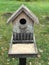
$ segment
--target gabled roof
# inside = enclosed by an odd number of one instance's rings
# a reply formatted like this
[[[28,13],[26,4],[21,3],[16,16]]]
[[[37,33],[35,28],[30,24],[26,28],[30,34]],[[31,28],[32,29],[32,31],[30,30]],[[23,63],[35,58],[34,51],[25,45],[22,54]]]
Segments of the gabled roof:
[[[37,23],[39,23],[39,21],[37,17],[25,6],[23,5],[21,6],[20,7],[8,20],[7,23],[9,23],[13,21],[22,11],[26,13],[27,16],[29,16],[29,18],[33,21]]]

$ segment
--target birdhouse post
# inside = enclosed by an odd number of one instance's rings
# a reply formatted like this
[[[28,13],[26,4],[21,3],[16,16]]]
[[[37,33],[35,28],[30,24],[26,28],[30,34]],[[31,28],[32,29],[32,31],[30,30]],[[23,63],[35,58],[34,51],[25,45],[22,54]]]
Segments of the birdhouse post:
[[[13,28],[13,30],[11,40],[10,47],[8,55],[11,57],[15,57],[19,58],[19,65],[26,65],[26,58],[29,57],[33,57],[37,56],[38,53],[36,44],[35,40],[34,31],[34,22],[39,23],[38,19],[26,6],[22,5],[12,16],[8,19],[7,23],[8,25],[11,21],[12,22]]]

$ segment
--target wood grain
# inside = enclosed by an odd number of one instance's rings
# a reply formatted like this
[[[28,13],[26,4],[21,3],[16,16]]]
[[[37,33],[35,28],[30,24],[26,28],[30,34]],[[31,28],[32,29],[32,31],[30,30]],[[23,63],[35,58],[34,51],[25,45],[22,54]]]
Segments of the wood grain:
[[[31,54],[36,53],[34,44],[12,44],[12,46],[10,50],[10,54]]]

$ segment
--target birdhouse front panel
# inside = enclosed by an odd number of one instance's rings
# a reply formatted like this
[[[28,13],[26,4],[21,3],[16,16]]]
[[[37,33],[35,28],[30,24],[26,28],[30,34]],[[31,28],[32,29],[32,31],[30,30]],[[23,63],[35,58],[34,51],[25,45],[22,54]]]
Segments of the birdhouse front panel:
[[[27,33],[30,32],[28,33],[33,33],[33,28],[34,24],[33,26],[34,22],[32,22],[32,21],[23,11],[21,14],[16,17],[18,18],[15,18],[14,22],[13,20],[13,32],[19,33],[23,32]]]

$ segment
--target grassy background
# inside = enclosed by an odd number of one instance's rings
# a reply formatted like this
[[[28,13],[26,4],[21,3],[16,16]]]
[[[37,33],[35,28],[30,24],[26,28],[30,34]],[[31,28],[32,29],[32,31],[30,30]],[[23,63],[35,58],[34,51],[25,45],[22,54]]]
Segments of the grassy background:
[[[20,1],[27,2],[38,1],[48,1],[49,3],[49,0],[1,0],[4,1]]]
[[[5,0],[4,2],[4,0],[0,0],[0,65],[18,65],[18,59],[16,58],[10,58],[8,57],[9,43],[11,42],[9,42],[11,38],[12,30],[12,25],[10,24],[11,25],[6,25],[6,20],[7,22],[8,17],[2,15],[5,13],[7,13],[12,12],[12,13],[16,11],[21,4],[23,4],[27,6],[32,12],[36,14],[36,15],[39,19],[39,24],[38,25],[36,24],[34,25],[35,29],[35,33],[36,41],[38,49],[38,58],[27,58],[27,63],[31,62],[32,64],[33,65],[49,65],[49,17],[48,19],[45,17],[49,16],[49,2],[25,2],[11,1],[7,0],[9,1]]]

